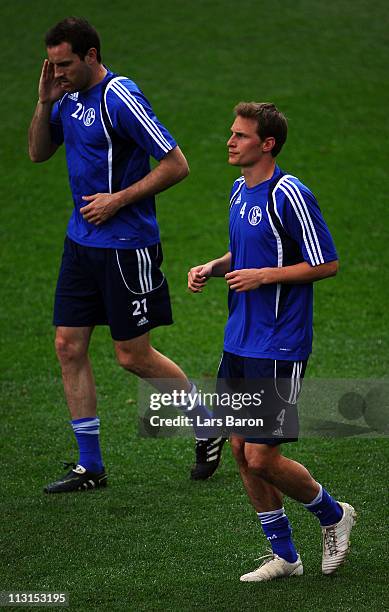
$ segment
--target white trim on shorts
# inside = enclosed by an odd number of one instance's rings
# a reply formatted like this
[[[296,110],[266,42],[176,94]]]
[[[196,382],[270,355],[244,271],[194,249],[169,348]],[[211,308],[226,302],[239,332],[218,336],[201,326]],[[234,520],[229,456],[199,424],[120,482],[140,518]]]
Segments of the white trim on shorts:
[[[141,292],[137,292],[131,289],[125,279],[120,262],[118,249],[115,249],[118,267],[124,284],[128,291],[136,295],[143,295],[148,294],[160,288],[165,281],[165,277],[162,271],[160,271],[162,275],[162,280],[157,286],[153,287],[152,282],[152,264],[148,248],[147,247],[143,249],[136,249],[136,253],[138,262],[138,267],[139,283],[142,290]]]
[[[293,405],[297,403],[297,399],[300,392],[301,386],[301,373],[303,365],[303,361],[297,361],[293,362],[293,369],[292,374],[290,378],[291,385],[289,397],[288,399],[284,398],[280,393],[277,387],[277,360],[274,360],[274,382],[275,390],[279,398],[283,401]]]

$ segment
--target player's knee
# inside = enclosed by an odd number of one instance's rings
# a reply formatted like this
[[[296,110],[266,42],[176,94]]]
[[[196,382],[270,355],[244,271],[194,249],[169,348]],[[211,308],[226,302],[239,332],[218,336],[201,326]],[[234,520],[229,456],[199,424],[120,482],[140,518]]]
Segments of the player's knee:
[[[131,351],[127,350],[117,349],[116,353],[118,362],[121,367],[137,375],[141,375],[144,370],[144,366],[145,356],[140,353],[136,351]]]
[[[58,359],[62,365],[77,361],[84,357],[85,351],[80,344],[58,334],[55,339],[55,348]]]
[[[272,469],[272,463],[270,459],[265,454],[261,452],[251,453],[249,457],[246,457],[247,464],[249,472],[250,472],[266,480],[271,477]]]

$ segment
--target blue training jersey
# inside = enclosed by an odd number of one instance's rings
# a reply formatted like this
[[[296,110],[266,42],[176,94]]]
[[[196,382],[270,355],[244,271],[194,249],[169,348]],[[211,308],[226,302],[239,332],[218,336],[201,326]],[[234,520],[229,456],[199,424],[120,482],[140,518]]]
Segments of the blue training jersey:
[[[155,115],[148,101],[134,82],[125,77],[116,75],[108,70],[106,77],[98,84],[86,91],[66,94],[53,106],[50,123],[52,139],[58,145],[65,143],[69,178],[74,207],[67,229],[68,236],[81,245],[94,247],[135,249],[147,247],[159,242],[159,228],[156,220],[155,199],[151,196],[122,208],[106,222],[97,226],[83,219],[79,209],[89,203],[82,200],[82,196],[98,193],[112,193],[122,190],[141,179],[150,172],[150,155],[159,161],[176,146],[176,142]]]
[[[273,178],[251,188],[247,187],[243,176],[236,180],[231,191],[230,223],[229,228],[232,259],[231,270],[254,268],[287,266],[306,261],[312,266],[336,260],[337,255],[333,241],[316,200],[311,191],[295,177],[285,174],[276,166]],[[262,285],[258,289],[239,293],[229,290],[229,316],[225,330],[224,350],[241,356],[282,360],[304,360],[310,355],[312,345],[313,288],[312,283],[300,284],[276,284]]]

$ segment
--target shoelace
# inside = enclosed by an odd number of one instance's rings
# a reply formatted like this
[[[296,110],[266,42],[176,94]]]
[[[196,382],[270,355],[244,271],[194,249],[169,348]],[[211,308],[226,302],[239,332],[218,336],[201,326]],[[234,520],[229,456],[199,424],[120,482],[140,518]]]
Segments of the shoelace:
[[[266,554],[260,557],[255,559],[255,561],[259,561],[263,560],[260,566],[261,567],[266,564],[270,562],[276,558],[276,556],[271,549],[266,549]]]
[[[325,529],[324,534],[324,544],[325,548],[329,551],[330,556],[335,555],[337,552],[337,542],[335,529],[333,527],[331,528]]]

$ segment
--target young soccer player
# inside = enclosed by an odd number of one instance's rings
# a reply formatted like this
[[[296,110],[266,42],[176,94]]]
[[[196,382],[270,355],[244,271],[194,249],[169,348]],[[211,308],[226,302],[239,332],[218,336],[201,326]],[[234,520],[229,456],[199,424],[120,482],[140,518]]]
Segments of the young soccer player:
[[[320,522],[323,533],[322,572],[331,575],[345,559],[349,545],[350,532],[355,521],[355,510],[351,505],[337,501],[315,480],[304,466],[283,456],[281,443],[296,441],[294,437],[286,437],[283,433],[294,419],[297,396],[311,350],[312,338],[313,282],[336,275],[338,268],[337,254],[330,234],[315,198],[309,189],[295,177],[281,171],[275,160],[287,137],[287,120],[272,103],[241,103],[235,108],[235,118],[227,145],[230,165],[241,167],[242,176],[236,180],[231,190],[230,209],[230,250],[222,257],[192,268],[188,275],[188,288],[195,293],[202,290],[210,277],[224,277],[229,289],[229,315],[225,331],[224,350],[217,377],[229,381],[249,379],[270,382],[273,390],[271,411],[273,415],[272,436],[259,437],[231,435],[231,443],[244,485],[272,549],[258,569],[241,576],[241,581],[265,581],[281,577],[298,576],[303,573],[302,561],[293,543],[291,528],[283,506],[283,496],[287,495],[304,505]]]

